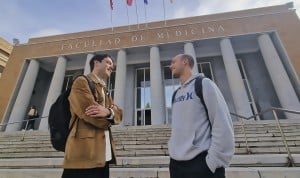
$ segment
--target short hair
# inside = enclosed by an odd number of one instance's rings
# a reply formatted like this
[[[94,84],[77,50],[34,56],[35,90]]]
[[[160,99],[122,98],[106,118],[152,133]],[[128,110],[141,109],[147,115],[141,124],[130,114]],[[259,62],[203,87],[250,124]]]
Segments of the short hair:
[[[90,65],[90,70],[93,71],[94,67],[94,61],[97,61],[102,62],[102,60],[108,57],[112,59],[113,63],[114,62],[112,57],[110,55],[106,54],[98,54],[94,56],[93,56],[89,63]]]
[[[187,59],[190,67],[191,68],[195,67],[194,66],[194,59],[191,55],[185,54],[181,54],[180,57],[181,55],[181,59]]]

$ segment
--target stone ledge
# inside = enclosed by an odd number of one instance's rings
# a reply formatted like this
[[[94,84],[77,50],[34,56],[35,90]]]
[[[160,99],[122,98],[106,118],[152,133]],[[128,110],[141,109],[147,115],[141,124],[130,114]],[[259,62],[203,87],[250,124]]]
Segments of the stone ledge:
[[[294,168],[278,167],[264,168],[260,167],[246,168],[241,168],[235,167],[237,168],[226,168],[226,177],[229,178],[284,178],[299,178],[300,172],[300,168],[298,167]],[[111,168],[110,171],[111,178],[169,178],[169,172],[168,168]],[[38,171],[34,169],[0,169],[0,178],[47,178],[60,177],[62,173],[62,169],[39,169]]]
[[[231,168],[238,167],[256,167],[263,166],[267,167],[268,166],[281,166],[283,167],[287,165],[287,154],[270,154],[266,155],[234,155],[234,156],[231,162]],[[17,158],[13,159],[1,159],[0,164],[0,169],[3,168],[60,168],[63,163],[63,158]],[[168,167],[169,161],[169,156],[142,156],[140,157],[117,157],[117,165],[113,165],[112,167],[116,166],[119,167],[153,167],[151,168],[160,167]],[[300,166],[300,154],[293,154],[293,159],[296,165],[296,166]]]

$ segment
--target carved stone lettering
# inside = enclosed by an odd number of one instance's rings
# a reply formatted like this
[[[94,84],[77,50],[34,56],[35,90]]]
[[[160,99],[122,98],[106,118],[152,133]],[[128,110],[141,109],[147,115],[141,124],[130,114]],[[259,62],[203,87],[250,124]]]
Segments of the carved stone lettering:
[[[214,34],[221,33],[225,32],[225,28],[222,25],[218,24],[196,24],[198,25],[188,26],[190,25],[176,27],[172,27],[158,31],[154,32],[156,35],[157,40],[168,40],[173,38],[176,39],[179,37],[182,37],[197,36],[201,37],[202,35],[209,34]],[[113,38],[107,39],[97,39],[99,40],[89,38],[89,39],[78,41],[73,41],[66,42],[61,44],[61,48],[60,48],[62,51],[67,50],[77,49],[92,48],[110,47],[110,49],[113,44],[116,47],[120,47],[122,42],[121,40],[122,34],[118,34],[120,35]],[[142,35],[139,31],[139,34],[135,34],[125,38],[125,42],[128,41],[132,43],[134,45],[138,45],[141,43],[139,42],[144,42],[147,37],[146,35],[149,35],[149,30],[147,33],[143,34]]]
[[[75,48],[77,48],[77,49],[82,47],[83,42],[78,42],[75,44]]]
[[[178,36],[176,37],[181,36],[182,32],[180,30],[176,30],[175,32],[175,36]]]

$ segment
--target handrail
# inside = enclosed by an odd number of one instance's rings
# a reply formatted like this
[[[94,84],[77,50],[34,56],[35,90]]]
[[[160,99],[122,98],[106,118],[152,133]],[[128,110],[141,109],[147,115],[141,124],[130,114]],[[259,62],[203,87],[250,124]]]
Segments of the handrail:
[[[32,120],[36,120],[41,119],[48,118],[48,116],[44,116],[42,117],[36,118],[23,120],[21,121],[12,122],[1,124],[0,123],[0,127],[7,126],[7,125],[21,123],[26,122]]]
[[[293,158],[292,156],[288,145],[287,142],[285,135],[281,127],[280,122],[278,118],[277,114],[275,110],[272,111],[277,123],[277,125],[280,131],[282,138],[282,140],[286,148],[288,155],[288,167],[292,166],[292,167],[296,166],[294,164]]]
[[[288,162],[287,166],[290,167],[292,166],[293,167],[295,166],[294,162],[289,146],[288,146],[286,138],[280,122],[278,117],[276,111],[289,112],[287,113],[298,114],[300,115],[300,111],[297,111],[280,108],[272,107],[270,108],[265,110],[253,115],[254,116],[247,117],[239,115],[234,113],[230,113],[230,114],[239,118],[239,120],[242,124],[242,129],[244,136],[246,144],[246,148],[249,155],[251,152],[250,148],[249,150],[247,135],[246,137],[245,127],[244,126],[245,124],[243,120],[249,120],[263,114],[271,111],[276,121],[276,123],[281,135],[282,141],[284,143],[288,156]]]
[[[40,117],[36,118],[23,120],[21,121],[13,122],[2,124],[0,124],[0,131],[2,131],[4,125],[5,126],[12,124],[15,124],[22,123],[26,122],[25,128],[23,134],[23,135],[20,141],[24,141],[25,135],[27,131],[27,128],[29,121],[36,120],[40,120],[46,118],[48,118],[48,116],[43,116],[45,117]]]
[[[275,110],[278,111],[288,112],[294,114],[300,114],[300,111],[297,111],[280,108],[272,107],[270,108],[265,110],[253,115],[249,117],[242,116],[235,113],[230,112],[231,115],[236,116],[240,118],[242,118],[248,120],[253,119],[251,118],[256,118],[256,117],[268,112]]]

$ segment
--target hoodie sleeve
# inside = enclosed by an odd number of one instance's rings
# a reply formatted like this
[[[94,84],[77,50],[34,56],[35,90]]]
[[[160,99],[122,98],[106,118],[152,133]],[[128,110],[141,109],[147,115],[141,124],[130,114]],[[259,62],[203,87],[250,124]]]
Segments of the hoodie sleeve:
[[[215,83],[208,79],[203,79],[202,88],[203,86],[203,96],[205,103],[207,107],[209,117],[211,124],[211,134],[212,140],[206,157],[206,161],[209,168],[214,173],[217,168],[222,167],[228,167],[229,163],[233,156],[235,148],[234,135],[232,120],[226,103],[223,96],[221,92],[218,88]]]

